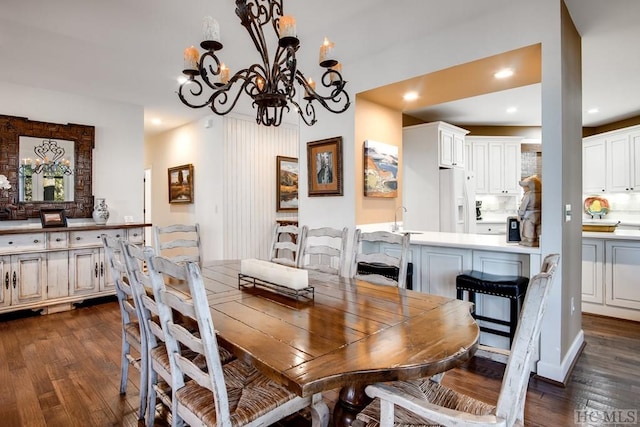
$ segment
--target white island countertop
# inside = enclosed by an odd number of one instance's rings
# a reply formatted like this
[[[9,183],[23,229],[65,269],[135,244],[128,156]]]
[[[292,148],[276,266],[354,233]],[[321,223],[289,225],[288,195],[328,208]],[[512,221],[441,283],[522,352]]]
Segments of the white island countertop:
[[[523,246],[516,243],[507,243],[505,235],[472,234],[440,232],[411,232],[410,244],[418,245],[463,248],[482,250],[529,254],[540,254],[540,248]]]
[[[640,241],[640,230],[622,230],[618,229],[613,232],[583,232],[582,235],[583,238],[599,239],[608,240],[631,240]]]

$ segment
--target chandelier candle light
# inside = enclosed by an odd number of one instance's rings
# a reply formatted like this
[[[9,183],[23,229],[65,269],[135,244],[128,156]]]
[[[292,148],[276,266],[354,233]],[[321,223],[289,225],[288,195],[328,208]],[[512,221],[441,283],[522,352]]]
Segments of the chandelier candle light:
[[[295,17],[283,14],[283,0],[236,0],[236,14],[248,32],[262,59],[262,64],[253,64],[231,75],[229,68],[219,59],[216,52],[222,50],[219,23],[211,17],[205,17],[203,24],[203,38],[200,47],[206,51],[200,55],[198,48],[192,46],[184,50],[184,74],[189,78],[179,86],[178,95],[183,103],[192,108],[208,107],[217,115],[224,115],[232,111],[243,92],[253,99],[252,106],[257,109],[257,123],[267,126],[280,126],[285,111],[290,111],[290,104],[308,126],[317,122],[314,101],[333,113],[342,113],[348,109],[350,102],[341,73],[342,67],[334,57],[334,43],[325,38],[320,48],[319,64],[324,70],[320,83],[330,91],[326,97],[316,92],[316,84],[311,78],[307,79],[297,67],[296,53],[299,47]],[[266,24],[271,26],[279,38],[272,64],[263,28]],[[303,109],[297,96],[296,84],[304,90],[302,100],[307,101]]]

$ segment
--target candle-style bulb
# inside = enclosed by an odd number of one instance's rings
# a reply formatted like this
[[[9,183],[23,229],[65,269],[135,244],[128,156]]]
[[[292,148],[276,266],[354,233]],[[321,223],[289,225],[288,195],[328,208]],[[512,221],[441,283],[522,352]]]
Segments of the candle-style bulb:
[[[184,70],[197,70],[198,68],[199,51],[193,46],[184,49]]]
[[[210,16],[205,16],[203,19],[203,41],[213,41],[220,42],[220,29],[218,21]]]
[[[220,69],[220,83],[225,84],[227,84],[229,80],[230,72],[229,68],[227,68],[225,64],[221,62]]]
[[[279,18],[279,36],[281,39],[285,37],[296,37],[297,35],[296,26],[296,22],[294,17],[290,15],[284,15]]]
[[[326,36],[320,48],[319,61],[320,66],[325,67],[330,67],[336,64],[337,62],[334,57],[334,53],[333,50],[335,45]]]

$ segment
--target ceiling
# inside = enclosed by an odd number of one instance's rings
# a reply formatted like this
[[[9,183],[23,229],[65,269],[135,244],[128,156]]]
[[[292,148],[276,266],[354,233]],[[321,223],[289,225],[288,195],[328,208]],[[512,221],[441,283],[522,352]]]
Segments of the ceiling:
[[[208,110],[193,110],[180,103],[175,93],[177,86],[176,80],[182,67],[182,50],[200,39],[202,16],[214,13],[220,22],[224,54],[234,53],[226,62],[237,69],[258,59],[249,44],[246,32],[237,22],[233,0],[200,0],[188,3],[174,0],[56,0],[1,0],[0,5],[0,81],[111,100],[144,106],[145,133],[150,134],[173,128],[206,115]],[[402,0],[389,9],[387,0],[324,0],[320,3],[299,0],[286,3],[286,12],[295,16],[302,45],[319,42],[327,26],[333,40],[339,44],[341,54],[355,60],[392,46],[404,39],[437,32],[453,22],[465,22],[509,4],[514,0]],[[640,38],[640,0],[565,0],[582,38],[583,46],[583,109],[598,107],[601,113],[583,116],[583,126],[596,126],[640,115],[640,57],[636,43]],[[447,120],[455,123],[478,124],[540,125],[540,86],[534,83],[513,89],[508,88],[458,101],[442,102],[419,111],[415,106],[406,106],[405,112],[424,116],[428,120]],[[505,116],[503,109],[516,103],[522,106],[516,114]],[[381,21],[394,31],[378,31]],[[161,118],[162,125],[152,125],[152,118]]]

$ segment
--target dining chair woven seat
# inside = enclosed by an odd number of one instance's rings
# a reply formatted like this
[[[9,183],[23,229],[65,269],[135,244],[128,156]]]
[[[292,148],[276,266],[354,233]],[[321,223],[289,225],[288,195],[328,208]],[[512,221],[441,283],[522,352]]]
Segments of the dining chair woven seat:
[[[293,393],[259,373],[255,368],[239,360],[235,360],[223,366],[223,370],[228,397],[231,426],[243,426],[296,397]],[[215,408],[211,400],[212,394],[210,389],[200,386],[194,381],[188,381],[185,386],[177,391],[176,395],[179,405],[184,405],[208,426],[218,425]]]
[[[445,408],[476,415],[485,415],[494,414],[496,407],[481,401],[459,393],[436,382],[428,380],[412,380],[388,383],[392,386],[411,396]],[[399,405],[394,412],[395,419],[394,426],[440,426]],[[376,399],[358,414],[358,420],[364,422],[363,427],[380,427],[380,400]]]
[[[139,342],[143,339],[140,332],[140,327],[139,322],[135,321],[131,321],[133,322],[128,323],[124,328],[126,334],[130,337]],[[132,357],[134,356],[130,356],[131,359],[140,360],[137,358]]]

